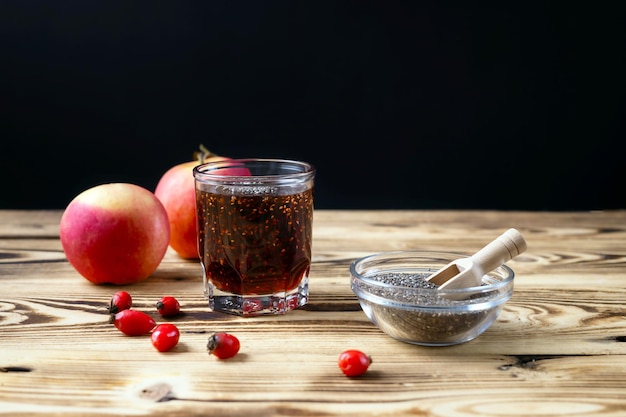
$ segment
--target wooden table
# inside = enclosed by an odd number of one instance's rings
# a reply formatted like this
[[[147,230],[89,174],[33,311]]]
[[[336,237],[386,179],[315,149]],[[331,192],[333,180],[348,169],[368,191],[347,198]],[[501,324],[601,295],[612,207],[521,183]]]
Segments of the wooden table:
[[[92,285],[76,273],[66,261],[57,235],[61,211],[0,211],[0,414],[21,415],[304,416],[340,415],[499,416],[542,415],[626,416],[626,211],[572,213],[471,211],[317,211],[314,224],[314,257],[310,281],[311,300],[306,307],[279,317],[240,318],[210,312],[202,295],[199,263],[182,260],[170,251],[153,276],[141,283],[123,288],[133,294],[135,308],[150,312],[159,296],[172,295],[180,299],[185,315],[171,320],[181,328],[181,341],[174,351],[159,354],[151,345],[148,337],[127,337],[109,325],[105,307],[116,287]],[[508,264],[516,271],[514,294],[496,323],[474,341],[451,347],[421,347],[392,340],[367,320],[349,286],[348,266],[355,258],[379,251],[410,249],[473,252],[511,226],[519,229],[526,238],[529,250]],[[236,357],[223,362],[207,355],[205,348],[208,333],[220,329],[237,335],[243,347]],[[365,376],[347,379],[336,366],[339,353],[348,348],[364,349],[374,360]]]

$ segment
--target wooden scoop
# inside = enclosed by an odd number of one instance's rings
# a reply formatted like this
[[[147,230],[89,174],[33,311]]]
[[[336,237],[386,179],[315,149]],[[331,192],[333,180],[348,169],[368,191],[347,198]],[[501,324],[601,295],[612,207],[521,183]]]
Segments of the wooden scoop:
[[[511,228],[470,257],[455,260],[426,279],[426,280],[438,285],[439,289],[453,289],[480,286],[484,275],[507,262],[525,251],[527,247],[525,240],[518,230]]]

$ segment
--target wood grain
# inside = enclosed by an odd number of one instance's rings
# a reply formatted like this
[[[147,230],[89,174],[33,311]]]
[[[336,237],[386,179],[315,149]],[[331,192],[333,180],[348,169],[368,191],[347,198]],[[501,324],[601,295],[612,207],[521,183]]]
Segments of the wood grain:
[[[147,337],[125,337],[109,323],[105,305],[117,287],[92,285],[78,275],[66,261],[58,237],[59,211],[0,211],[0,415],[99,415],[356,416],[392,415],[443,416],[625,416],[626,412],[626,211],[543,213],[478,211],[319,211],[315,215],[310,304],[280,317],[239,318],[210,312],[202,295],[199,263],[182,260],[170,251],[152,278],[125,288],[133,294],[135,308],[150,312],[159,296],[172,295],[179,299],[185,314],[170,320],[181,328],[181,342],[171,353],[157,353]],[[476,340],[452,347],[428,348],[398,342],[385,335],[366,318],[349,286],[348,266],[355,258],[379,251],[412,249],[453,251],[470,254],[511,226],[520,229],[529,244],[526,252],[509,263],[516,273],[514,295],[495,324]],[[223,362],[207,355],[205,348],[208,333],[217,330],[232,331],[241,339],[241,354]],[[362,378],[345,378],[337,368],[336,357],[346,348],[360,348],[372,356],[374,363]]]

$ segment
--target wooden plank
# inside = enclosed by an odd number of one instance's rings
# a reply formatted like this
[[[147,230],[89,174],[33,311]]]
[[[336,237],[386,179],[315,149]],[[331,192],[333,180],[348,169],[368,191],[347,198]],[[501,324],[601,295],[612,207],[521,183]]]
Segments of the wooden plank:
[[[626,306],[626,212],[569,213],[394,211],[321,211],[316,213],[310,304],[281,317],[240,318],[210,312],[201,292],[201,271],[197,262],[182,260],[170,251],[152,278],[125,288],[133,294],[136,308],[155,314],[152,306],[161,295],[174,295],[180,300],[185,314],[169,320],[181,328],[181,342],[172,352],[160,353],[152,348],[148,337],[125,337],[108,322],[105,306],[117,287],[93,285],[80,277],[65,260],[58,239],[59,212],[0,212],[0,414],[117,415],[442,415],[567,415],[614,416],[626,414]],[[517,275],[514,295],[495,324],[473,342],[445,348],[430,348],[401,343],[386,336],[366,318],[349,286],[348,265],[357,257],[378,251],[414,248],[471,252],[508,227],[519,227],[530,245],[526,253],[510,263]],[[216,329],[235,332],[243,344],[240,354],[226,362],[207,356],[205,345],[208,334]],[[363,377],[351,379],[342,375],[335,364],[340,351],[349,348],[361,348],[373,357],[373,365]]]

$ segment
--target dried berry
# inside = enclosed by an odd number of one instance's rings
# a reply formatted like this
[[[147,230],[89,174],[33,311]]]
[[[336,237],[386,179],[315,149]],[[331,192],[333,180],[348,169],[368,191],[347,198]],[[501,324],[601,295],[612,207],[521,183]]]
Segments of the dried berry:
[[[208,340],[207,347],[207,352],[221,359],[227,359],[236,355],[240,348],[240,342],[236,336],[223,332],[218,332],[211,335]]]
[[[160,352],[165,352],[170,350],[177,345],[180,337],[180,333],[178,328],[173,324],[168,323],[164,323],[156,326],[152,332],[151,337],[151,341],[154,347]]]
[[[171,296],[165,296],[160,299],[156,304],[156,308],[159,314],[164,317],[169,317],[177,315],[180,313],[180,305],[176,298]]]
[[[130,309],[132,305],[132,297],[128,292],[124,291],[117,291],[112,297],[109,304],[108,309],[109,313],[115,314],[123,310]]]
[[[127,309],[119,312],[113,316],[113,323],[118,330],[127,335],[132,336],[137,336],[147,334],[156,326],[155,320],[147,314],[137,310]]]
[[[341,353],[338,360],[338,365],[341,370],[346,376],[353,377],[364,374],[367,370],[372,362],[371,358],[360,350],[350,349]]]

